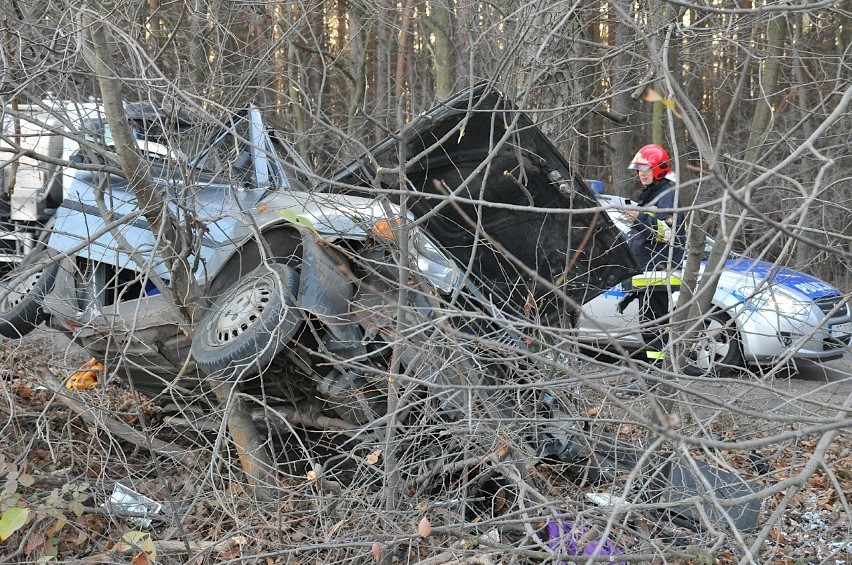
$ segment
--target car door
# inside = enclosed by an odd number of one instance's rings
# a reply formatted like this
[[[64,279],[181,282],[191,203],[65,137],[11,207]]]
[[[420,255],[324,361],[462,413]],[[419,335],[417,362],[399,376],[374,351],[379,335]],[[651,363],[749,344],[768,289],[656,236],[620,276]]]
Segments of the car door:
[[[621,282],[583,305],[579,323],[581,336],[584,341],[592,340],[596,341],[618,343],[624,346],[640,346],[642,341],[637,329],[640,325],[639,312],[639,300],[634,300],[624,308],[623,312],[619,313],[617,309],[618,305],[627,295]]]

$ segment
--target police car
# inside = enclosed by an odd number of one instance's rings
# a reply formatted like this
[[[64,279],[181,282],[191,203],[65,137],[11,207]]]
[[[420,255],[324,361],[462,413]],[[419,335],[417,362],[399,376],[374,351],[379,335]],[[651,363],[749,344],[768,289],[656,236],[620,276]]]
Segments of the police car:
[[[712,309],[704,319],[691,325],[697,331],[698,339],[689,347],[691,369],[723,376],[749,364],[763,365],[780,361],[799,360],[827,361],[841,357],[849,350],[852,339],[852,314],[847,297],[829,283],[779,264],[732,255],[724,264],[712,301]],[[616,345],[629,349],[642,347],[638,300],[624,306],[624,299],[628,294],[623,285],[619,284],[583,305],[579,325],[580,341],[606,347]],[[632,221],[625,211],[630,207],[630,200],[608,195],[600,195],[607,213],[625,235]],[[678,291],[671,293],[671,304],[678,304]],[[709,239],[706,250],[708,254],[713,241]]]

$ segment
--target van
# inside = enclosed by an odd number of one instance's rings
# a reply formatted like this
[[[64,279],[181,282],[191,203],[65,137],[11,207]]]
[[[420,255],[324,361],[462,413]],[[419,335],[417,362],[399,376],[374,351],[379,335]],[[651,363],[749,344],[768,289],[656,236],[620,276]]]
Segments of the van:
[[[101,106],[93,102],[78,102],[47,99],[33,104],[9,104],[2,108],[2,134],[0,138],[0,271],[7,270],[20,261],[44,233],[73,178],[73,171],[68,171],[64,165],[79,146],[72,133],[80,128],[84,120],[102,114]]]

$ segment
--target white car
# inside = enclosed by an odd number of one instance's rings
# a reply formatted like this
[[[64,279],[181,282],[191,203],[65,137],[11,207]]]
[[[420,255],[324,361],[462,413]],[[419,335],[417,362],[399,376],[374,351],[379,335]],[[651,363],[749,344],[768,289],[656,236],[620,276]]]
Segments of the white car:
[[[712,309],[699,328],[699,340],[690,348],[691,365],[704,373],[727,374],[748,364],[767,364],[777,360],[800,359],[827,361],[841,357],[848,350],[852,341],[852,313],[846,296],[829,283],[792,269],[763,261],[733,255],[725,264],[712,300]],[[635,300],[619,313],[618,304],[627,294],[621,283],[583,305],[579,325],[580,341],[601,346],[619,345],[627,349],[640,349],[643,343],[639,327],[639,301]],[[630,228],[631,220],[626,213],[631,201],[618,197],[602,194],[601,199],[608,214],[625,234]],[[672,304],[677,304],[678,294],[675,290],[671,296]]]

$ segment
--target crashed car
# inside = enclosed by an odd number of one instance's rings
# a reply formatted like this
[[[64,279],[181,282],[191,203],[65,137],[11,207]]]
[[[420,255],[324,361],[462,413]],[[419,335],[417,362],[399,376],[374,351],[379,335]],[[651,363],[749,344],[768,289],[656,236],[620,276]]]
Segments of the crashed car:
[[[159,396],[193,388],[187,382],[240,382],[242,392],[264,400],[258,417],[268,425],[278,416],[308,428],[322,421],[333,428],[335,441],[367,443],[388,422],[413,430],[435,459],[416,484],[431,485],[437,459],[455,451],[443,445],[452,435],[423,432],[453,422],[492,423],[531,447],[538,457],[554,457],[604,480],[624,464],[630,469],[642,460],[639,449],[603,437],[589,438],[563,414],[564,404],[542,386],[542,378],[555,364],[532,351],[561,330],[572,332],[579,305],[639,270],[617,228],[601,210],[597,198],[543,134],[501,94],[483,85],[459,94],[420,117],[327,180],[317,184],[307,164],[268,126],[253,105],[227,120],[194,151],[174,145],[147,155],[152,175],[183,225],[197,228],[189,263],[203,292],[194,304],[203,315],[193,325],[169,297],[171,279],[155,235],[142,215],[125,177],[99,168],[100,160],[85,157],[42,245],[4,279],[0,334],[18,335],[43,322],[66,333],[141,390]],[[708,483],[725,498],[752,492],[754,486],[727,472],[700,465],[700,481],[674,463],[654,475],[661,486],[650,490],[674,508]],[[682,517],[697,524],[699,514],[733,520],[745,529],[757,523],[755,505],[733,506],[730,517],[713,503],[704,510],[682,507]]]
[[[846,298],[838,289],[826,282],[789,268],[733,254],[724,264],[712,301],[712,310],[699,327],[696,342],[690,348],[690,369],[696,373],[730,374],[750,364],[760,365],[782,360],[807,360],[821,362],[841,358],[852,343],[852,310]],[[620,283],[583,304],[579,325],[579,336],[584,342],[607,346],[616,344],[629,349],[637,349],[643,346],[637,300],[623,308],[618,307],[628,294]],[[628,233],[632,220],[627,214],[630,202],[620,197],[602,194],[601,199],[609,216],[624,234]],[[713,242],[708,238],[702,270]],[[672,292],[672,305],[677,303],[679,292]]]
[[[620,237],[608,218],[586,210],[595,206],[595,197],[548,141],[526,121],[504,140],[510,120],[494,112],[502,97],[467,93],[425,115],[411,127],[411,152],[436,144],[438,155],[414,161],[407,174],[410,183],[419,183],[420,198],[409,201],[405,213],[394,199],[363,195],[366,184],[356,177],[389,151],[380,148],[340,173],[331,184],[317,185],[311,178],[309,166],[282,140],[264,125],[259,109],[249,106],[189,158],[184,148],[171,147],[145,151],[153,178],[168,194],[170,205],[181,221],[204,223],[191,260],[206,302],[213,302],[225,289],[254,269],[280,263],[287,272],[281,283],[293,282],[298,288],[299,309],[329,318],[349,309],[347,296],[308,295],[317,282],[342,268],[300,258],[328,255],[331,244],[363,262],[376,253],[376,272],[389,269],[384,247],[399,248],[399,229],[406,233],[413,268],[435,292],[451,293],[454,288],[470,288],[491,311],[552,319],[575,312],[575,306],[614,283],[636,267],[631,255],[616,244]],[[99,160],[83,151],[71,158],[80,167],[53,216],[53,227],[25,266],[62,254],[49,268],[7,278],[8,295],[0,320],[0,332],[12,336],[22,335],[42,321],[69,333],[90,351],[109,357],[118,351],[131,372],[170,375],[185,364],[188,340],[184,321],[162,293],[170,276],[157,251],[157,239],[140,213],[126,180],[114,172],[101,172]],[[259,346],[250,324],[223,318],[214,333],[199,331],[200,362],[205,373],[233,367],[248,356],[238,347],[250,339],[252,350]],[[444,186],[465,180],[458,202],[416,226],[416,218],[438,202],[434,179],[439,172]],[[473,198],[501,204],[478,215]],[[107,126],[99,135],[88,134],[110,149]],[[497,154],[489,171],[482,165],[490,151]],[[264,364],[252,355],[256,366],[245,370],[259,372]],[[159,115],[150,121],[171,119]],[[273,296],[288,296],[279,289]]]

